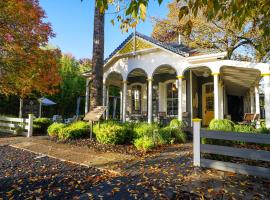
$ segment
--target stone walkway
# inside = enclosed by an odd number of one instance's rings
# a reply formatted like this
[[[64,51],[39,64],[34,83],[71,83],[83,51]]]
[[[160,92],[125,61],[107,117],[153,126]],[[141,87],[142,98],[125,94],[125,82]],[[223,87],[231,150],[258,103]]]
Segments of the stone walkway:
[[[133,156],[116,153],[109,153],[96,152],[86,147],[80,147],[67,144],[59,144],[53,141],[48,140],[48,136],[38,136],[36,137],[28,138],[22,137],[18,137],[0,138],[0,146],[7,145],[17,148],[40,154],[43,154],[53,158],[56,158],[65,161],[82,165],[88,167],[94,167],[103,170],[109,170],[115,173],[121,173],[121,169],[118,167],[120,163],[125,163],[134,161],[136,159]]]

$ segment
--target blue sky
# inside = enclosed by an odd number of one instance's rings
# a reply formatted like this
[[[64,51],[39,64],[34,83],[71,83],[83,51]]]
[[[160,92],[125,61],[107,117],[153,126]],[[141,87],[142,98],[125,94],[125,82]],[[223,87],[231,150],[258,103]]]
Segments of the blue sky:
[[[56,37],[50,40],[50,43],[60,48],[63,53],[71,53],[77,58],[91,58],[92,54],[93,21],[94,9],[94,0],[84,0],[82,3],[81,0],[65,0],[65,4],[63,0],[40,0],[40,5],[45,11],[48,18],[45,20],[50,22],[56,35]],[[105,32],[105,58],[133,31],[131,29],[129,33],[122,33],[117,24],[113,26],[109,21],[115,16],[111,15],[106,15]],[[138,25],[137,30],[142,33],[148,35],[152,33],[153,26],[149,17],[153,16],[162,18],[166,16],[168,11],[166,4],[172,0],[165,0],[160,7],[156,0],[150,0],[150,4],[148,10],[148,17],[146,21]]]

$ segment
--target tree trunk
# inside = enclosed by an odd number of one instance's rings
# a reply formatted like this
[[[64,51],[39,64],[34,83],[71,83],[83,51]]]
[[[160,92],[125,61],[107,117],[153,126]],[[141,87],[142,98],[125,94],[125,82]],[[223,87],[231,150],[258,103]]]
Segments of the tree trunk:
[[[19,118],[22,118],[23,116],[23,98],[18,99],[20,100],[19,114]]]
[[[103,74],[104,54],[104,14],[100,12],[99,8],[95,7],[94,26],[93,44],[92,71],[92,78],[93,78],[91,86],[90,99],[91,110],[97,106],[101,106],[102,104],[102,99],[103,91],[102,93],[103,83]]]

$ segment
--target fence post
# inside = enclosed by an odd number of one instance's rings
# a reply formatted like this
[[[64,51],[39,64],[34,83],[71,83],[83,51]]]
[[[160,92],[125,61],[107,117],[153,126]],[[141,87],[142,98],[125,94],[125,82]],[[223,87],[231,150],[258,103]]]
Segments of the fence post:
[[[29,120],[28,125],[28,130],[27,137],[32,137],[33,131],[33,123],[34,115],[33,114],[29,114],[28,117],[28,122]]]
[[[196,119],[191,120],[193,121],[193,165],[196,166],[200,166],[200,133],[201,123],[201,119],[196,118]]]

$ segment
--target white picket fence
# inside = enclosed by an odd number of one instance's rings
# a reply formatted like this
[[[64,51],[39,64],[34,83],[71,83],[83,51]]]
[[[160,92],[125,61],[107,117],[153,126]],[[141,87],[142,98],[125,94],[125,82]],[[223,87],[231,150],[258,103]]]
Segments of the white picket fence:
[[[198,119],[193,119],[193,162],[194,166],[198,166],[231,172],[249,175],[258,176],[266,178],[270,178],[270,168],[265,167],[255,166],[245,164],[241,164],[216,160],[201,158],[201,153],[213,154],[234,157],[258,161],[270,162],[270,151],[260,150],[245,148],[241,148],[219,145],[205,144],[201,144],[201,138],[204,138],[220,140],[237,141],[251,143],[266,144],[270,144],[270,134],[248,133],[227,132],[217,131],[212,131],[201,129],[201,121]]]
[[[8,133],[16,133],[16,131],[20,129],[22,131],[19,133],[27,137],[31,137],[33,134],[33,122],[34,116],[31,114],[29,114],[28,118],[18,118],[4,117],[0,117],[0,135],[1,133],[1,132]]]

